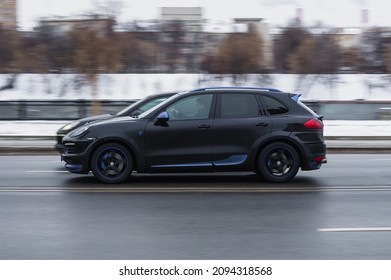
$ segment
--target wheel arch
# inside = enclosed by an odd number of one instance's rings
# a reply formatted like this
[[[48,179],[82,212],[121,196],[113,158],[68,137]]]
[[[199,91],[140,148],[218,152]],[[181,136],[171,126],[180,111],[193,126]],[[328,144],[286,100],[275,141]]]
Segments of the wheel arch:
[[[253,160],[252,158],[254,171],[258,170],[259,166],[258,165],[258,160],[261,153],[264,148],[269,145],[275,143],[284,143],[289,145],[295,149],[299,156],[300,161],[300,165],[301,167],[304,160],[304,152],[296,141],[289,137],[280,136],[276,136],[268,139],[261,144],[257,149],[254,157]]]
[[[123,146],[128,150],[132,157],[133,161],[133,169],[136,170],[138,166],[139,161],[136,152],[135,148],[128,142],[123,139],[119,138],[105,138],[98,142],[91,149],[88,161],[88,170],[91,170],[91,162],[93,155],[97,149],[103,145],[110,143],[118,144]]]

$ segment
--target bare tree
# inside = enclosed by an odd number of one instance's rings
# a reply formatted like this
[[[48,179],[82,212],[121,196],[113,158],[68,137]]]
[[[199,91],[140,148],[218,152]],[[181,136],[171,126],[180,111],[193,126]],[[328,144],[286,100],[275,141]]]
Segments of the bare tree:
[[[44,59],[50,72],[62,73],[68,71],[72,64],[72,48],[70,34],[68,33],[56,32],[52,27],[48,26],[40,26],[37,31],[34,38],[38,47],[45,50],[46,56],[41,59]]]
[[[180,52],[183,47],[185,35],[186,35],[185,24],[181,21],[169,21],[162,24],[161,30],[160,47],[162,54],[162,61],[163,65],[167,66],[168,70],[171,72],[176,72],[181,65],[181,60],[183,57]]]
[[[157,61],[158,47],[154,44],[145,40],[139,39],[133,32],[127,32],[120,35],[120,39],[118,41],[120,50],[121,58],[121,65],[122,71],[127,72],[139,72],[148,71],[152,68],[156,66]]]
[[[316,44],[313,38],[309,37],[299,46],[297,48],[293,54],[289,58],[289,69],[291,73],[304,74],[309,74],[313,73],[316,63],[315,59],[316,53]]]
[[[340,52],[341,60],[341,66],[354,73],[359,71],[360,69],[361,61],[359,49],[356,47],[350,47],[352,48],[347,48],[341,49],[341,54]]]
[[[372,28],[363,32],[360,45],[361,64],[360,71],[366,73],[385,73],[386,71],[385,58],[387,46],[391,43],[391,39],[388,31],[381,28]]]
[[[261,73],[264,63],[264,59],[262,49],[262,40],[255,30],[248,33],[234,33],[229,35],[219,46],[215,54],[211,55],[205,57],[202,64],[202,69],[208,73],[223,74],[233,74],[235,82],[238,74],[255,73]]]
[[[389,47],[386,49],[385,60],[386,68],[388,73],[391,74],[391,47]]]
[[[298,48],[311,36],[307,30],[301,26],[297,25],[289,26],[283,29],[280,35],[276,39],[274,43],[275,47],[274,50],[274,54],[275,66],[276,72],[287,73],[290,71],[290,63],[292,53],[296,52],[297,48]],[[306,42],[309,43],[309,41]]]
[[[303,42],[290,57],[289,62],[289,68],[291,73],[302,74],[334,74],[338,72],[340,65],[340,49],[333,39],[331,35],[327,34],[323,34],[319,35],[314,35],[305,39]]]
[[[15,72],[18,67],[18,54],[19,56],[18,49],[18,35],[16,31],[10,30],[3,28],[0,24],[0,72],[7,73]]]
[[[113,38],[100,36],[95,32],[87,29],[79,29],[71,32],[70,34],[73,47],[73,68],[79,73],[86,78],[91,86],[94,102],[93,109],[93,113],[96,114],[100,113],[100,106],[96,99],[97,95],[98,75],[100,73],[108,73],[117,71],[120,67],[118,46]]]
[[[0,73],[6,73],[10,76],[6,80],[5,84],[0,85],[0,90],[12,89],[15,85],[17,74],[19,71],[20,54],[21,54],[19,46],[19,37],[17,32],[13,30],[9,30],[4,28],[3,29],[0,23]]]

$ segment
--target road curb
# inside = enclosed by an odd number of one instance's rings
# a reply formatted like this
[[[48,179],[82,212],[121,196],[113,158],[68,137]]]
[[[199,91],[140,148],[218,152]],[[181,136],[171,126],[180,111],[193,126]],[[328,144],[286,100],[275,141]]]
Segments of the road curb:
[[[36,155],[49,154],[55,154],[59,155],[54,148],[55,147],[0,147],[0,155],[27,155],[32,154]]]

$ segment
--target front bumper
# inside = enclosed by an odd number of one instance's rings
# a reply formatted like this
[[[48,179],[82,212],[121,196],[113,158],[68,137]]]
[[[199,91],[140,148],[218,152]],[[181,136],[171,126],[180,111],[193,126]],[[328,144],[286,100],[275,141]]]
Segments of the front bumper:
[[[63,138],[66,135],[64,134],[57,134],[57,144],[55,145],[55,149],[58,153],[63,154],[64,152],[65,147],[64,146],[62,142]]]
[[[69,172],[74,173],[84,174],[83,169],[83,165],[81,164],[65,164],[65,167]]]
[[[90,170],[89,164],[89,160],[91,149],[93,142],[92,140],[79,140],[75,141],[64,141],[64,151],[61,157],[64,162],[65,160],[65,168],[70,172],[80,174],[87,174]]]
[[[83,174],[88,174],[90,170],[89,169],[89,164],[85,157],[80,155],[69,155],[63,154],[62,156],[62,160],[64,160],[66,164],[65,163],[65,167],[68,171],[72,173]]]

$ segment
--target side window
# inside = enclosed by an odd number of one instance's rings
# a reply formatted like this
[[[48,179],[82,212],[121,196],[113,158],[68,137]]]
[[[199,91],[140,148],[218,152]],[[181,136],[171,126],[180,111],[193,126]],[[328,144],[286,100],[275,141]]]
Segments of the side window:
[[[211,107],[213,94],[209,94],[203,95],[193,96],[182,99],[175,103],[169,106],[166,111],[167,111],[171,120],[180,120],[201,119],[205,119],[209,118],[210,109]]]
[[[263,101],[264,101],[267,112],[272,115],[283,114],[289,112],[289,109],[283,104],[279,101],[273,98],[267,96],[263,96]]]
[[[225,94],[221,94],[221,103],[220,114],[221,118],[239,117],[240,118],[250,117],[254,117],[259,115],[259,110],[258,103],[254,94],[243,93],[237,94],[223,93]]]

